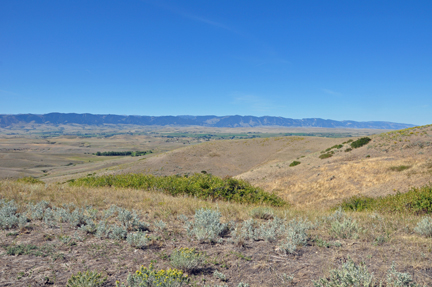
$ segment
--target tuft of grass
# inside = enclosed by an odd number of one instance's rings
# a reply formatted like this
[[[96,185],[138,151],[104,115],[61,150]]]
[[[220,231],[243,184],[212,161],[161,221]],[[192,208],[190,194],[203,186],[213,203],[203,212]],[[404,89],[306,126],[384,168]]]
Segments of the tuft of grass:
[[[250,216],[254,218],[267,220],[275,218],[274,217],[274,211],[272,208],[266,207],[254,207],[250,212]]]
[[[187,195],[203,199],[230,201],[241,203],[264,204],[275,206],[283,206],[288,204],[275,194],[270,194],[259,188],[253,186],[249,183],[245,181],[232,178],[221,178],[208,174],[199,174],[197,173],[191,176],[159,176],[136,174],[110,175],[97,177],[93,176],[80,178],[70,182],[70,185],[75,186],[97,187],[110,186],[124,188],[128,188],[154,190],[162,191],[173,196]]]
[[[412,167],[413,166],[401,165],[399,166],[393,166],[389,168],[391,171],[395,171],[400,172],[404,170],[406,170]]]
[[[343,210],[350,211],[362,211],[367,210],[392,213],[397,212],[417,214],[423,214],[432,213],[432,183],[421,187],[412,187],[408,192],[404,193],[397,192],[396,194],[375,198],[363,196],[356,196],[349,198],[335,208],[341,207]]]

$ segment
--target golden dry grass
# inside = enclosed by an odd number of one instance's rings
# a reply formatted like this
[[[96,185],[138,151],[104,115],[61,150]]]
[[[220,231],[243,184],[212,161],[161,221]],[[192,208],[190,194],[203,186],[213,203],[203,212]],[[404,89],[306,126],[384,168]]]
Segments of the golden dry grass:
[[[328,159],[319,159],[320,152],[312,153],[298,159],[302,163],[294,167],[289,167],[290,162],[281,158],[239,175],[238,178],[244,179],[255,185],[263,188],[269,192],[275,192],[283,198],[298,206],[330,206],[347,198],[355,195],[382,196],[398,191],[407,192],[411,186],[421,186],[428,183],[431,179],[432,171],[432,163],[430,159],[432,154],[432,132],[429,126],[418,128],[395,140],[393,133],[373,136],[371,143],[366,146],[356,149],[350,152],[343,152],[350,146],[346,143],[343,148],[336,150],[334,156]],[[404,165],[411,168],[401,171],[395,171],[393,167],[398,167]],[[339,145],[344,140],[339,140]]]

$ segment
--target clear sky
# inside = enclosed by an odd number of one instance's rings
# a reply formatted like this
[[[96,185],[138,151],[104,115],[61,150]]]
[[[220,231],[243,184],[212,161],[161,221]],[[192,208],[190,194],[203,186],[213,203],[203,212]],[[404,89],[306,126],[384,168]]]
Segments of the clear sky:
[[[420,124],[432,124],[432,1],[353,1],[318,1],[188,0],[177,1],[99,0],[37,0],[2,0],[0,6],[0,114],[66,112],[133,115],[264,115],[294,118],[319,118],[339,120],[369,121],[373,120]]]

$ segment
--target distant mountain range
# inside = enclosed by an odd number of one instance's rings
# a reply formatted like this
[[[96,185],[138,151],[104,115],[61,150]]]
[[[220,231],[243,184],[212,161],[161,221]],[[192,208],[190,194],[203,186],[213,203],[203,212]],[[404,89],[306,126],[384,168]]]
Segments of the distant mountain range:
[[[153,125],[164,126],[196,126],[219,127],[246,127],[269,126],[296,127],[346,128],[392,129],[402,129],[416,126],[411,124],[396,123],[379,121],[358,122],[354,121],[342,121],[328,120],[317,118],[296,119],[268,116],[259,117],[251,116],[241,116],[237,115],[231,116],[135,116],[113,115],[77,114],[75,113],[51,113],[43,115],[29,114],[7,115],[0,115],[0,127],[4,128],[20,124],[28,123],[41,124],[53,124],[51,125],[66,124],[99,125],[108,124],[127,124],[143,126]]]

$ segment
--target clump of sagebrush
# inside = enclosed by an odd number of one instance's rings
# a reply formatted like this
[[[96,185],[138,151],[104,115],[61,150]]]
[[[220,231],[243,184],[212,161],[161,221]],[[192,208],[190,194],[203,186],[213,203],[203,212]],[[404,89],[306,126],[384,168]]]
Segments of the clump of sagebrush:
[[[242,223],[237,225],[231,233],[231,238],[232,242],[238,245],[243,245],[248,240],[253,240],[257,241],[262,240],[269,242],[274,242],[278,241],[278,250],[283,253],[288,254],[294,253],[298,246],[306,245],[308,238],[307,231],[313,227],[312,223],[307,220],[299,219],[294,219],[288,222],[277,217],[276,216],[273,220],[260,224],[252,219],[247,220]]]
[[[261,189],[253,186],[246,181],[232,178],[221,178],[208,174],[196,174],[190,176],[186,175],[182,176],[177,175],[173,176],[160,176],[137,174],[107,175],[98,177],[92,176],[85,177],[70,181],[70,185],[95,187],[106,186],[112,186],[116,187],[155,190],[160,190],[166,193],[174,196],[183,195],[188,195],[203,199],[232,201],[240,203],[265,204],[276,206],[283,206],[288,204],[275,194],[268,193]]]
[[[345,214],[345,212],[341,208],[337,210],[332,214],[325,219],[330,225],[330,233],[338,238],[345,239],[353,238],[354,239],[358,238],[359,233],[361,230],[356,221],[349,216]]]
[[[228,224],[219,222],[221,217],[222,217],[221,212],[203,208],[202,209],[196,210],[193,221],[185,221],[185,227],[188,235],[195,238],[200,241],[220,242],[222,241],[221,236],[228,231]]]
[[[69,287],[84,287],[82,286],[91,287],[98,287],[103,285],[107,279],[107,277],[102,277],[102,274],[96,272],[90,271],[88,271],[84,273],[79,272],[75,275],[72,275],[70,279],[68,281],[66,286]]]
[[[173,267],[187,272],[190,272],[196,269],[201,265],[204,260],[204,255],[200,252],[199,252],[194,248],[178,248],[180,249],[175,249],[172,253],[170,257],[170,262]]]
[[[143,266],[133,274],[129,274],[126,281],[126,284],[118,281],[116,283],[116,287],[140,287],[138,286],[155,287],[159,286],[168,287],[178,287],[183,286],[189,283],[189,278],[180,270],[174,269],[160,270],[156,270],[151,263],[148,268]]]
[[[293,161],[292,164],[291,162],[289,166],[291,167],[301,164],[301,162],[299,161]]]
[[[139,249],[143,249],[141,248],[147,247],[150,240],[147,235],[147,232],[138,232],[134,233],[128,233],[126,239],[129,244],[133,247]]]
[[[313,283],[315,287],[341,287],[345,286],[362,287],[389,286],[387,287],[422,287],[414,282],[411,276],[407,273],[402,273],[395,270],[394,262],[391,267],[387,272],[385,283],[375,278],[374,274],[369,272],[367,266],[363,263],[357,265],[349,256],[347,260],[339,269],[331,270],[329,278],[321,278]]]
[[[357,140],[352,142],[350,145],[352,148],[359,148],[369,143],[372,140],[368,137],[363,137]]]
[[[404,193],[399,192],[387,196],[374,198],[362,196],[356,196],[348,199],[338,206],[342,208],[343,210],[356,211],[371,210],[383,212],[401,212],[419,214],[432,213],[432,183],[421,187],[412,187],[408,192]]]
[[[213,274],[213,278],[214,277],[221,280],[221,281],[225,281],[227,280],[226,275],[221,272],[220,272],[217,270],[215,270]]]
[[[19,227],[22,228],[23,226],[24,228],[27,223],[27,217],[23,214],[17,213],[18,207],[16,204],[13,200],[9,201],[2,199],[1,198],[0,203],[0,229],[11,229]]]
[[[421,235],[428,237],[432,237],[432,218],[428,216],[425,216],[417,225],[414,229],[415,232]]]
[[[348,258],[347,262],[342,265],[340,269],[331,270],[329,278],[321,278],[317,281],[312,281],[315,287],[351,286],[366,287],[374,287],[376,282],[372,272],[371,274],[365,265],[361,264],[357,266],[352,259]]]
[[[278,247],[279,251],[285,254],[291,254],[296,251],[298,246],[306,245],[308,238],[307,231],[313,227],[312,223],[307,220],[297,219],[292,219],[287,225],[285,235],[281,241],[279,242]]]

